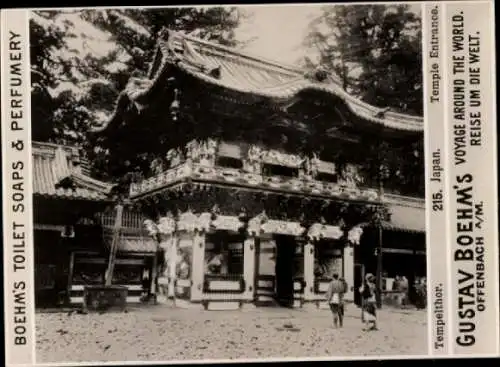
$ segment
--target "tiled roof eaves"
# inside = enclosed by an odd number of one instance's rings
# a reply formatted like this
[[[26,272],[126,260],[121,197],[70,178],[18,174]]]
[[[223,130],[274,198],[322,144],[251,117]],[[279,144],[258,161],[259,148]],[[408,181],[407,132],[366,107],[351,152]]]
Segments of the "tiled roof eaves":
[[[311,82],[304,78],[304,71],[299,68],[281,64],[261,58],[257,58],[242,52],[220,45],[177,33],[172,36],[176,37],[180,37],[192,43],[203,46],[206,49],[216,50],[223,54],[229,54],[239,58],[251,60],[255,67],[266,68],[272,67],[277,72],[289,72],[292,78],[294,76],[303,81],[294,89],[284,88],[286,83],[282,86],[278,85],[270,90],[258,88],[254,90],[239,90],[245,93],[258,93],[273,98],[281,98],[288,99],[307,89],[311,89],[319,91],[342,98],[351,110],[355,114],[364,119],[395,129],[419,131],[423,131],[423,118],[419,116],[415,116],[388,111],[384,113],[384,118],[379,118],[374,116],[381,112],[381,109],[370,105],[349,94],[342,89],[338,81],[330,79],[328,84],[318,83]],[[230,89],[238,89],[236,85],[229,85],[222,83],[217,83],[217,79],[201,73],[195,73],[197,77],[202,77],[205,81],[214,83]],[[202,56],[197,53],[197,57]]]
[[[212,42],[207,41],[187,35],[179,33],[174,34],[174,36],[180,37],[188,41],[199,45],[203,47],[218,51],[225,54],[229,54],[234,56],[240,58],[246,59],[267,67],[274,67],[286,72],[293,73],[300,75],[303,75],[303,70],[297,67],[292,65],[288,65],[271,60],[261,57],[257,57],[248,53],[228,47]]]
[[[77,148],[49,143],[39,142],[33,142],[32,158],[33,166],[33,194],[38,197],[81,200],[100,201],[107,201],[110,193],[113,186],[107,183],[96,180],[81,173],[75,163],[79,163],[80,159]],[[68,183],[70,187],[64,186]]]
[[[381,125],[388,128],[399,130],[419,132],[423,132],[423,119],[414,116],[398,114],[389,111],[385,113],[385,118],[379,118],[375,116],[382,110],[365,103],[351,96],[346,92],[331,85],[325,85],[304,81],[301,86],[295,86],[291,88],[287,88],[271,90],[261,89],[254,91],[243,88],[239,88],[237,85],[225,83],[208,75],[195,71],[184,63],[178,65],[187,73],[205,82],[221,87],[229,89],[246,94],[258,94],[264,97],[285,100],[293,99],[300,93],[309,90],[318,91],[341,98],[348,107],[352,113],[361,118]]]
[[[413,207],[425,210],[425,199],[422,197],[408,196],[395,194],[385,193],[383,197],[384,197],[384,203],[396,205]]]
[[[260,63],[262,67],[281,68],[282,72],[289,73],[297,78],[294,83],[287,82],[268,88],[260,88],[250,89],[239,86],[235,83],[230,84],[203,73],[195,68],[181,55],[175,53],[172,49],[171,35],[168,42],[159,42],[158,49],[162,52],[162,57],[156,72],[153,78],[146,87],[132,92],[126,88],[118,97],[116,108],[108,122],[98,127],[94,127],[93,131],[97,133],[102,132],[119,121],[121,114],[128,106],[131,101],[137,101],[146,97],[161,81],[172,66],[177,67],[196,78],[210,84],[249,95],[257,95],[267,98],[282,100],[294,99],[299,93],[309,90],[316,91],[341,98],[352,113],[360,118],[390,129],[419,133],[423,133],[423,117],[415,116],[389,111],[372,106],[350,95],[334,82],[324,83],[310,81],[304,77],[304,73],[295,68],[281,65],[277,63],[253,57],[235,50],[209,42],[178,34],[174,34],[175,37],[186,40],[242,58],[247,58],[256,63]]]
[[[387,222],[382,224],[382,229],[387,230],[398,232],[404,232],[408,233],[421,234],[425,233],[425,229],[421,229],[409,228],[403,226],[395,225],[389,222]]]
[[[76,159],[79,157],[78,150],[75,146],[64,145],[47,142],[32,141],[32,155],[43,155],[54,156],[56,149],[63,149],[66,153],[70,154],[70,157]]]
[[[114,185],[101,181],[92,178],[86,175],[79,173],[72,173],[70,178],[76,183],[81,185],[87,188],[87,189],[99,192],[106,196],[110,194],[112,189],[113,189]]]
[[[57,190],[56,192],[52,193],[46,193],[34,192],[33,195],[34,197],[38,197],[46,199],[55,199],[74,200],[85,201],[106,202],[112,202],[112,200],[105,196],[93,193],[89,193],[85,194],[81,193],[72,193],[67,190],[61,191]]]

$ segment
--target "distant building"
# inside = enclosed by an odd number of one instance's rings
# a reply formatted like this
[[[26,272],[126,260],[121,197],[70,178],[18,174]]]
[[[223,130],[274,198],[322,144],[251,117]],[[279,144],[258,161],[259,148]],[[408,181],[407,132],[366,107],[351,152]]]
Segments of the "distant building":
[[[273,301],[292,308],[307,305],[322,306],[329,277],[336,271],[350,284],[347,299],[354,300],[354,287],[360,285],[363,272],[376,270],[378,230],[370,225],[377,208],[387,206],[392,214],[391,221],[383,221],[383,264],[388,276],[403,275],[410,276],[425,275],[424,200],[384,194],[360,173],[360,165],[368,158],[363,141],[388,141],[392,147],[403,147],[423,140],[423,119],[418,116],[410,116],[371,106],[347,94],[341,87],[335,76],[323,70],[308,72],[266,60],[175,32],[168,32],[159,41],[148,80],[132,79],[117,103],[117,108],[109,123],[96,130],[97,134],[125,136],[117,133],[130,128],[145,141],[162,136],[170,142],[162,158],[151,163],[151,177],[130,186],[130,198],[140,204],[150,220],[148,227],[151,233],[158,237],[168,265],[159,280],[168,296],[177,298],[179,303],[203,305],[207,309],[227,309]],[[342,163],[333,160],[340,154],[345,158]]]

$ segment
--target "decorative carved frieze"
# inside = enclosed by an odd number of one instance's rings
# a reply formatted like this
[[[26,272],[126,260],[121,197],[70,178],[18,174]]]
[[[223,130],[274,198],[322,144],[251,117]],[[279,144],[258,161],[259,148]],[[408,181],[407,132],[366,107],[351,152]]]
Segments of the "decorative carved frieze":
[[[289,154],[285,153],[275,150],[267,150],[269,151],[264,151],[261,158],[263,163],[296,168],[300,167],[304,160],[305,159],[297,155]]]
[[[212,219],[211,225],[214,229],[219,230],[223,230],[235,232],[239,231],[239,230],[243,225],[242,221],[237,217],[235,216],[230,216],[218,215],[213,221]]]
[[[144,221],[144,225],[149,235],[155,239],[159,232],[158,226],[152,220],[148,219]]]
[[[241,179],[251,185],[258,185],[262,184],[263,180],[263,178],[260,174],[248,173],[244,173]]]
[[[337,183],[310,180],[306,180],[277,176],[264,176],[251,173],[244,173],[236,169],[220,167],[211,167],[187,162],[175,168],[164,172],[159,175],[145,180],[138,184],[132,184],[130,188],[130,193],[131,197],[138,196],[171,185],[175,184],[189,178],[207,181],[238,184],[242,184],[246,186],[252,186],[258,189],[264,189],[268,188],[298,193],[336,197],[352,200],[359,200],[374,201],[378,200],[378,194],[376,190],[370,189],[363,189],[353,186],[346,186],[343,182]]]
[[[130,189],[130,195],[131,197],[154,190],[167,185],[178,182],[184,179],[192,176],[192,165],[185,163],[176,167],[163,172],[158,175],[142,181],[141,183],[135,183],[131,184]]]
[[[206,212],[197,215],[189,210],[179,215],[177,220],[170,214],[164,217],[160,218],[157,224],[150,220],[146,220],[144,223],[150,235],[154,237],[159,234],[172,235],[177,231],[196,232],[208,232],[212,230],[221,230],[235,232],[240,231],[245,225],[245,221],[238,216],[222,215]],[[309,241],[318,241],[324,239],[338,240],[344,236],[344,232],[339,225],[329,225],[322,223],[313,223],[309,228],[305,228],[304,225],[298,222],[282,220],[269,219],[264,211],[259,214],[248,221],[246,228],[248,235],[254,237],[258,237],[265,234],[273,234],[288,235],[296,237],[301,237],[306,236]],[[358,245],[363,232],[362,226],[355,226],[347,233],[347,239],[350,244]]]
[[[212,218],[212,213],[204,212],[199,215],[196,221],[196,227],[195,229],[200,232],[207,232],[211,229],[212,223],[211,216]]]
[[[180,148],[173,148],[175,149],[171,149],[167,152],[166,157],[168,164],[169,168],[173,168],[178,166],[179,165],[184,162],[184,157],[182,152]]]
[[[255,145],[250,145],[242,160],[243,165],[241,169],[215,166],[219,143],[214,140],[210,139],[205,141],[194,140],[186,145],[186,161],[182,156],[181,149],[174,149],[168,152],[170,170],[163,171],[159,163],[155,163],[156,175],[137,184],[132,184],[130,188],[130,195],[134,197],[171,185],[186,179],[201,180],[211,182],[250,186],[264,190],[268,189],[288,191],[308,195],[316,195],[336,197],[351,200],[358,200],[375,201],[379,198],[376,190],[358,188],[363,182],[357,165],[347,164],[342,172],[338,173],[334,163],[321,161],[314,153],[312,157],[304,157],[281,152],[276,150],[265,150]],[[264,163],[298,168],[299,177],[292,177],[273,175],[263,175],[262,168]],[[318,172],[338,176],[338,182],[321,181],[316,179]]]
[[[186,150],[187,152],[186,157],[194,163],[198,163],[203,166],[213,167],[215,163],[216,154],[218,145],[216,141],[212,139],[207,139],[209,140],[203,141],[193,140],[186,145]]]
[[[242,175],[240,171],[236,169],[228,168],[223,168],[219,170],[218,171],[218,175],[223,179],[229,182],[235,182],[241,180]]]
[[[176,223],[175,219],[172,214],[167,214],[167,216],[159,218],[158,225],[157,227],[159,232],[160,233],[164,235],[170,235],[174,233],[176,229]]]
[[[348,233],[348,242],[354,245],[358,245],[360,244],[360,240],[363,233],[363,228],[359,226],[354,226]]]
[[[362,178],[359,172],[359,168],[355,165],[351,164],[347,164],[344,169],[341,175],[339,182],[342,186],[344,186],[348,188],[355,188],[362,184],[363,182]]]
[[[336,240],[341,238],[344,234],[342,230],[339,226],[325,225],[326,224],[314,223],[309,229],[307,233],[308,238],[313,241],[317,241],[321,239],[334,239]]]
[[[201,232],[210,230],[211,218],[211,213],[204,213],[197,215],[189,210],[179,215],[177,222],[177,231],[195,232],[196,231]]]
[[[263,212],[254,217],[249,220],[247,228],[248,233],[252,236],[258,237],[260,235],[261,231],[261,227],[268,219],[267,215],[264,210]]]
[[[293,222],[277,220],[269,220],[261,225],[261,232],[265,233],[287,235],[299,237],[304,233],[305,229],[301,224],[297,222]]]
[[[375,201],[379,199],[379,195],[377,191],[373,189],[365,189],[361,192],[361,196],[364,200],[371,201]]]
[[[264,150],[257,146],[251,145],[248,150],[246,159],[243,162],[243,169],[247,172],[253,174],[261,175],[262,171],[262,159],[264,155]]]
[[[320,165],[320,161],[315,153],[314,152],[312,157],[307,157],[303,158],[301,164],[299,172],[299,177],[304,180],[314,180],[314,179],[319,171]]]

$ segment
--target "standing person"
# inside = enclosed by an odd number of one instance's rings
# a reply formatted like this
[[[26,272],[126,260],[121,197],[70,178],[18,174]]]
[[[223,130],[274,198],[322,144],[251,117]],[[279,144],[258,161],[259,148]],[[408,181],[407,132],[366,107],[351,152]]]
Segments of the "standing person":
[[[333,315],[334,327],[337,328],[338,326],[343,327],[343,298],[345,291],[345,286],[344,282],[340,280],[338,274],[334,274],[332,280],[329,285],[326,295],[327,301],[329,305]]]
[[[342,302],[340,307],[340,311],[343,319],[343,318],[345,314],[345,305],[344,298],[345,294],[349,291],[349,287],[347,281],[342,277],[340,277],[340,281],[341,281],[343,285],[343,289]]]
[[[394,280],[392,290],[395,291],[399,291],[400,282],[400,278],[399,275],[396,275]]]
[[[372,330],[377,330],[376,307],[376,295],[377,291],[375,283],[375,277],[370,273],[366,275],[364,285],[358,290],[360,291],[363,304],[363,308],[362,319],[366,326],[363,330],[367,331]]]
[[[399,282],[400,287],[400,291],[402,295],[402,306],[405,307],[408,305],[409,301],[409,283],[407,278],[403,275],[400,279],[400,284]]]

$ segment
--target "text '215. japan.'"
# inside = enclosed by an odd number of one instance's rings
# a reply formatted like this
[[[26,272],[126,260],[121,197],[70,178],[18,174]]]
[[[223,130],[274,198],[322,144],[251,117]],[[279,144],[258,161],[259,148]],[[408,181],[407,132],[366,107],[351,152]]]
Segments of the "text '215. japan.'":
[[[169,363],[241,361],[324,360],[439,357],[471,353],[491,355],[490,345],[467,352],[456,346],[465,329],[454,289],[463,296],[463,276],[471,267],[452,258],[456,249],[452,185],[464,167],[452,167],[453,111],[445,112],[453,91],[447,69],[452,59],[443,22],[452,16],[443,3],[393,3],[377,4],[288,4],[20,10],[2,13],[2,38],[13,41],[2,44],[2,121],[2,140],[5,189],[4,219],[7,365],[65,365],[83,363]],[[485,249],[485,308],[498,310],[498,291],[490,287],[498,282],[498,248]],[[474,180],[485,178],[481,162],[471,152]],[[482,219],[491,222],[496,212],[485,206]],[[491,240],[490,227],[481,227],[485,242]],[[492,191],[489,186],[474,195],[474,201]],[[479,313],[473,322],[486,333]],[[483,116],[488,113],[490,100],[483,99]],[[484,2],[483,13],[488,15],[490,2]],[[478,281],[466,293],[479,291]]]

